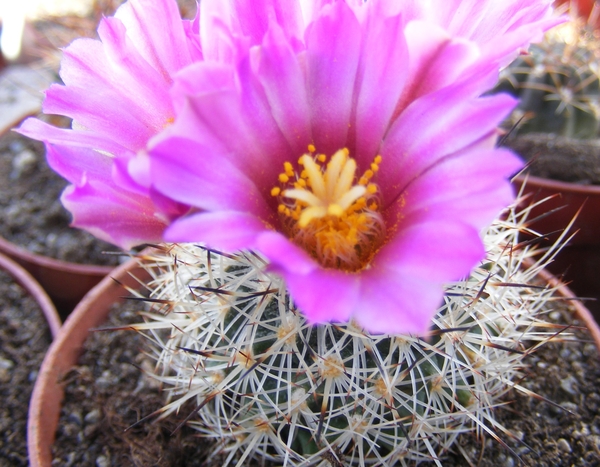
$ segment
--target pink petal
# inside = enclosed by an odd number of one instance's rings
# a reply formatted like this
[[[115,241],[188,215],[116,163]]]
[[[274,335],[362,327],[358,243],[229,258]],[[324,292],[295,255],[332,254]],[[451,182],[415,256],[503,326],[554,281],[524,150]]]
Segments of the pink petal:
[[[306,275],[319,268],[316,262],[303,250],[294,244],[282,234],[278,232],[271,232],[269,231],[262,234],[257,240],[256,246],[262,254],[270,259],[272,266],[272,270],[276,270],[284,274],[288,271],[293,274]]]
[[[156,207],[148,195],[129,190],[127,186],[117,186],[111,178],[112,159],[95,151],[80,148],[64,147],[47,144],[47,157],[50,166],[73,184],[65,189],[61,200],[66,209],[73,215],[73,226],[87,230],[99,238],[118,245],[126,249],[141,243],[160,241],[162,232],[166,226],[167,218],[158,214]]]
[[[181,218],[172,223],[164,234],[164,240],[171,242],[200,242],[214,248],[230,252],[253,249],[256,244],[258,236],[271,227],[264,221],[250,214],[234,211],[220,211],[214,212],[200,213]]]
[[[271,269],[284,277],[286,285],[293,299],[299,310],[307,319],[310,323],[317,324],[332,322],[346,322],[351,318],[351,314],[355,308],[359,295],[360,275],[348,274],[338,270],[317,268],[308,274],[297,273],[286,266],[280,263],[272,265]]]
[[[174,99],[179,103],[178,117],[175,122],[164,135],[190,138],[213,150],[222,154],[229,154],[232,161],[241,169],[247,172],[250,177],[256,180],[262,179],[267,183],[274,183],[283,166],[282,154],[272,153],[271,140],[263,140],[263,135],[254,133],[252,122],[256,116],[247,113],[251,108],[245,107],[242,98],[241,91],[234,81],[233,68],[228,65],[203,62],[189,67],[178,75],[172,91]]]
[[[441,22],[447,25],[448,29],[452,34],[471,39],[480,43],[486,43],[501,36],[507,32],[512,31],[523,25],[536,24],[541,32],[540,25],[550,18],[552,0],[505,0],[501,2],[490,0],[461,0],[460,5],[452,7],[452,2],[446,2],[449,7],[445,12],[445,17]]]
[[[469,274],[474,265],[486,255],[478,230],[465,223],[458,216],[454,219],[442,219],[435,217],[431,220],[417,223],[405,222],[406,225],[400,225],[398,234],[382,247],[373,261],[372,269],[384,268],[389,272],[393,271],[400,275],[410,274],[413,278],[438,283],[443,283],[457,280]]]
[[[246,211],[266,220],[271,214],[271,209],[266,205],[265,200],[255,184],[244,172],[237,167],[223,154],[190,140],[172,136],[160,142],[150,151],[151,171],[151,178],[156,189],[179,202],[207,210],[233,210]]]
[[[479,56],[479,49],[475,44],[464,40],[453,38],[445,31],[430,23],[415,21],[408,24],[405,30],[410,60],[410,64],[408,74],[409,78],[400,103],[397,109],[398,113],[417,98],[438,90],[455,82],[464,76],[466,70]]]
[[[285,39],[282,30],[276,25],[272,25],[266,35],[260,51],[260,58],[257,76],[261,83],[269,103],[272,114],[278,125],[295,154],[299,155],[307,150],[307,145],[312,141],[310,116],[305,79],[297,58],[289,44]]]
[[[111,174],[113,161],[111,157],[104,155],[90,149],[66,146],[58,146],[51,144],[46,144],[46,155],[48,163],[51,168],[71,183],[77,185],[82,185],[85,179],[90,179],[98,180],[105,184],[112,184]]]
[[[381,152],[383,161],[377,180],[382,189],[385,201],[394,200],[409,183],[442,159],[475,143],[483,138],[495,135],[495,128],[515,105],[515,101],[511,96],[501,94],[484,98],[476,98],[454,87],[443,89],[417,100],[402,113],[395,122],[383,144]]]
[[[202,58],[197,54],[198,44],[190,43],[189,38],[186,33],[176,0],[130,0],[117,9],[115,16],[126,26],[127,34],[134,46],[149,64],[163,75],[166,80],[173,74],[193,61]]]
[[[382,267],[366,271],[361,278],[361,286],[354,309],[353,319],[372,333],[391,334],[424,334],[431,327],[431,319],[438,308],[442,305],[444,292],[442,285],[428,280],[414,277],[408,270],[403,274]]]
[[[398,214],[404,218],[417,216],[432,219],[458,219],[473,226],[477,230],[483,229],[497,217],[503,209],[514,201],[514,191],[508,179],[522,168],[523,162],[510,151],[501,149],[482,150],[478,149],[444,161],[424,174],[408,187],[402,198],[402,208]]]
[[[201,41],[204,61],[215,61],[225,63],[235,63],[237,60],[237,45],[234,36],[240,29],[239,23],[232,17],[232,5],[229,1],[219,0],[203,0],[199,5],[199,30]],[[248,47],[251,42],[248,40]],[[235,21],[235,27],[232,25]]]
[[[261,44],[270,24],[278,24],[281,28],[285,35],[287,40],[294,38],[301,38],[303,31],[303,20],[299,2],[289,2],[289,0],[264,0],[242,1],[229,0],[233,6],[232,8],[234,16],[238,18],[242,33],[250,37],[252,45]]]
[[[354,14],[344,1],[340,1],[323,8],[318,19],[308,26],[305,36],[308,100],[312,118],[312,132],[317,150],[326,154],[331,154],[346,145],[348,130],[353,104],[353,98],[356,75],[360,54],[361,28]]]
[[[66,188],[61,199],[63,204],[73,215],[72,226],[84,229],[101,239],[127,249],[143,243],[160,242],[165,225],[165,221],[156,216],[154,207],[149,198],[133,194],[111,184],[106,184],[96,181],[84,180],[80,186],[72,185]]]
[[[114,155],[118,155],[131,152],[122,146],[101,136],[96,133],[89,131],[81,131],[62,129],[54,127],[34,118],[27,118],[18,129],[19,133],[34,139],[40,140],[48,143],[78,147],[91,149],[96,148],[101,148],[105,151]]]
[[[408,75],[408,52],[406,44],[401,16],[387,17],[380,15],[371,15],[365,27],[365,32],[358,71],[358,98],[356,108],[356,125],[350,130],[355,131],[356,149],[355,157],[360,161],[365,157],[367,166],[377,152],[386,132],[403,89],[405,80]]]

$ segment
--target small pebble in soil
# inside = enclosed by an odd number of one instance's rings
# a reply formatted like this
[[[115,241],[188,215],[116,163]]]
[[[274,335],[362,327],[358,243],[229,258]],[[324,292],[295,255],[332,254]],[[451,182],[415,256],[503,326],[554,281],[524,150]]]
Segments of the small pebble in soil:
[[[577,380],[572,376],[570,376],[563,379],[560,384],[561,388],[565,391],[572,395],[576,395],[578,393],[577,390]]]
[[[568,441],[563,438],[559,438],[557,442],[557,447],[562,451],[568,453],[572,452],[571,446],[570,445]]]

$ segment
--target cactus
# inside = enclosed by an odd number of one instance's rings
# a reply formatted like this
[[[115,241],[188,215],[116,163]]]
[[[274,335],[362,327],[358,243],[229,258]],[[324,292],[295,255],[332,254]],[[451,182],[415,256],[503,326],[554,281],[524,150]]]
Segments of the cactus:
[[[543,42],[531,46],[528,54],[520,56],[502,71],[499,82],[493,92],[508,92],[520,98],[520,103],[512,115],[509,122],[511,126],[518,122],[517,131],[521,133],[531,132],[544,133],[552,133],[562,136],[580,139],[597,138],[600,128],[600,40],[594,35],[594,31],[583,24],[581,20],[573,20],[546,33]]]
[[[397,335],[371,335],[353,324],[310,325],[292,303],[281,279],[269,273],[265,260],[251,252],[228,255],[193,244],[164,245],[142,259],[152,278],[147,286],[151,310],[142,313],[145,321],[134,327],[150,339],[156,364],[153,376],[161,382],[168,402],[158,415],[162,418],[193,404],[194,408],[184,420],[203,436],[216,440],[213,456],[221,456],[223,465],[247,465],[251,458],[271,460],[282,466],[405,465],[409,462],[432,461],[441,466],[441,459],[460,433],[472,431],[492,433],[502,430],[494,420],[493,410],[511,388],[519,388],[523,357],[557,332],[542,321],[546,303],[553,291],[535,284],[536,272],[552,257],[552,249],[526,267],[523,263],[536,254],[530,242],[517,243],[526,213],[509,212],[505,220],[498,220],[485,235],[487,258],[465,280],[448,285],[444,302],[433,320],[429,336]]]

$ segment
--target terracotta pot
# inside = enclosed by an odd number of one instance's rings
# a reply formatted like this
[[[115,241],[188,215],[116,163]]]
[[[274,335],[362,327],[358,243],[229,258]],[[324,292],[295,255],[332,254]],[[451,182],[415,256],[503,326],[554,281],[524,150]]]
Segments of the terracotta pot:
[[[600,185],[581,185],[573,183],[563,182],[532,176],[519,175],[513,182],[519,191],[525,182],[525,193],[531,196],[526,200],[527,204],[547,198],[550,198],[532,211],[529,218],[535,221],[529,225],[535,230],[543,234],[549,234],[555,232],[562,232],[572,219],[577,217],[571,229],[572,232],[578,231],[577,235],[571,240],[570,245],[600,245]]]
[[[107,319],[112,304],[121,300],[126,293],[118,282],[134,288],[140,285],[140,281],[145,281],[150,276],[139,265],[135,259],[114,270],[110,277],[104,279],[88,293],[65,322],[60,333],[48,351],[39,373],[33,393],[29,411],[28,432],[28,443],[29,459],[31,467],[50,467],[52,462],[52,448],[58,423],[64,391],[64,387],[60,382],[61,378],[76,364],[90,329],[98,326]],[[586,308],[575,300],[572,301],[578,315],[589,327],[599,350],[600,348],[600,329]],[[560,285],[557,279],[547,272],[543,271],[539,275],[552,286]],[[574,299],[574,294],[565,286],[560,286],[559,291],[566,299]]]
[[[46,291],[63,317],[67,315],[91,288],[97,284],[115,268],[111,266],[87,265],[67,262],[32,253],[0,237],[0,252],[11,258],[29,272],[42,286]]]
[[[548,236],[547,242],[548,246],[552,244],[572,219],[577,217],[570,231],[576,234],[566,247],[561,250],[552,264],[547,267],[552,273],[563,278],[580,297],[594,299],[586,303],[597,321],[600,322],[600,276],[597,272],[600,264],[600,185],[582,185],[558,181],[531,176],[527,177],[520,175],[513,181],[518,191],[525,182],[524,193],[530,195],[525,204],[551,198],[534,209],[529,217],[532,221],[530,227],[540,233]]]
[[[102,324],[107,318],[112,304],[122,301],[127,294],[123,285],[133,288],[140,287],[139,281],[145,281],[150,277],[138,264],[137,260],[132,260],[114,269],[111,274],[100,281],[81,301],[69,316],[48,351],[39,372],[33,392],[28,415],[28,450],[30,466],[50,466],[52,461],[51,451],[59,419],[62,399],[64,395],[64,389],[59,381],[76,363],[90,330]]]
[[[0,269],[5,271],[22,287],[31,295],[38,304],[42,312],[45,317],[52,335],[54,339],[57,335],[61,326],[61,322],[58,313],[49,297],[37,281],[24,269],[19,265],[4,255],[0,254]]]

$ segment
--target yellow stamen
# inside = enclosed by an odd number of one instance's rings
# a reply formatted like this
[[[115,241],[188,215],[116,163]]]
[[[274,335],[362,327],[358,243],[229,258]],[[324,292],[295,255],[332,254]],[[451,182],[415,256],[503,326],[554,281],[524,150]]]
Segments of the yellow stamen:
[[[374,253],[383,241],[384,227],[382,217],[378,210],[378,187],[370,181],[378,171],[382,156],[375,157],[368,170],[356,181],[357,164],[346,148],[339,150],[327,161],[327,155],[317,154],[314,145],[308,145],[309,153],[299,158],[298,164],[301,168],[299,176],[290,162],[284,162],[284,173],[279,175],[279,182],[284,186],[272,188],[271,194],[281,199],[278,208],[285,230],[292,240],[302,247],[324,266],[351,271],[356,271],[366,266]]]

